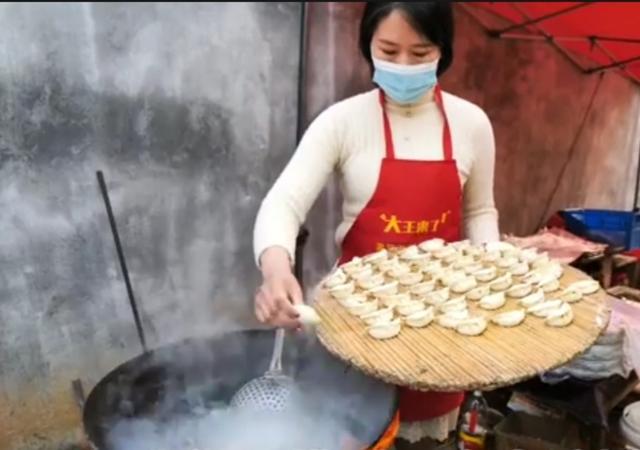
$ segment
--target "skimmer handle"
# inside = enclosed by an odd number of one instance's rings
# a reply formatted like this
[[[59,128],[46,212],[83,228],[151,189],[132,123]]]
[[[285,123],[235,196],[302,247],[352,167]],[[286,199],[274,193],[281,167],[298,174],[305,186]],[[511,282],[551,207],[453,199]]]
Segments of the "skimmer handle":
[[[282,372],[282,363],[281,361],[282,357],[283,347],[285,332],[284,328],[278,328],[275,334],[274,347],[271,361],[270,363],[269,372]]]

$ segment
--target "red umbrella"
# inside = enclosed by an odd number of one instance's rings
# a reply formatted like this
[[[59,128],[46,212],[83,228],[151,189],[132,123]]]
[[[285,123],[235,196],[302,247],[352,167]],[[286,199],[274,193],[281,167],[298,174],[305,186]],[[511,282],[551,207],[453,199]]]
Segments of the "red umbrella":
[[[605,71],[617,71],[640,85],[640,3],[634,2],[470,2],[460,4],[486,28],[490,36],[502,39],[545,40],[586,74],[599,73]],[[501,18],[502,26],[496,26],[495,17]]]

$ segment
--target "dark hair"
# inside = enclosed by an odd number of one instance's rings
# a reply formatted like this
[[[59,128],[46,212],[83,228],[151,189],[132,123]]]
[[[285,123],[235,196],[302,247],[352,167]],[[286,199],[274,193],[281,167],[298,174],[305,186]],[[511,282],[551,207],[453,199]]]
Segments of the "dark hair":
[[[379,23],[383,19],[396,9],[402,11],[415,30],[427,38],[438,47],[441,53],[441,58],[438,65],[437,74],[441,75],[450,67],[453,57],[453,40],[454,28],[452,7],[450,1],[418,2],[386,2],[370,1],[366,3],[360,25],[359,44],[361,53],[373,72],[373,65],[371,53],[371,41]]]

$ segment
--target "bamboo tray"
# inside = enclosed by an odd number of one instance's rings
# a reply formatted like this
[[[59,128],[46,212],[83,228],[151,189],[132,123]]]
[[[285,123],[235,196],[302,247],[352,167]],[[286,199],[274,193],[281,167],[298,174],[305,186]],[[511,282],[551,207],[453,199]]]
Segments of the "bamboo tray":
[[[545,325],[543,319],[527,315],[525,322],[515,328],[502,328],[491,323],[482,335],[473,337],[460,335],[455,330],[445,329],[434,323],[425,328],[417,329],[404,326],[397,337],[387,340],[376,340],[368,335],[364,324],[330,296],[326,290],[319,289],[314,306],[323,321],[316,329],[320,342],[329,352],[367,374],[390,383],[415,389],[445,392],[479,389],[489,390],[517,383],[567,363],[591,346],[607,325],[610,311],[607,305],[605,292],[601,290],[571,305],[574,311],[574,322],[566,328],[556,328]],[[561,282],[563,288],[575,281],[590,278],[582,272],[566,265]],[[515,300],[509,299],[506,306],[495,313],[500,312],[514,305]],[[471,311],[478,307],[469,301]]]

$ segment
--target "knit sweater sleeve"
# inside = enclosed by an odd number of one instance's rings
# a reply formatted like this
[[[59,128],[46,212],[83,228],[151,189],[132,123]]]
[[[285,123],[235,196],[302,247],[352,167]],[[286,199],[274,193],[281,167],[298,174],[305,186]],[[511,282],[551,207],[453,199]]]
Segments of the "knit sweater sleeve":
[[[474,244],[499,240],[498,215],[494,200],[495,142],[492,126],[486,114],[478,109],[478,117],[473,131],[474,137],[472,141],[474,145],[472,166],[464,190],[464,223],[466,235]]]
[[[254,257],[259,267],[261,254],[269,247],[278,246],[286,249],[293,265],[295,254],[295,242],[299,229],[311,207],[328,180],[339,161],[341,151],[340,120],[338,116],[338,105],[333,105],[322,112],[308,127],[292,157],[262,202],[258,212],[254,228]]]

